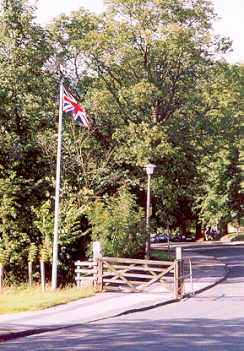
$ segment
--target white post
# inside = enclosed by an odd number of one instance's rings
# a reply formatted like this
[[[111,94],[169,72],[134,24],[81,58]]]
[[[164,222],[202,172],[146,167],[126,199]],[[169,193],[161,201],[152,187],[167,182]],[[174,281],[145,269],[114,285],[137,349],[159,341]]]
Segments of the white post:
[[[176,247],[176,260],[182,260],[182,248],[180,247]]]
[[[184,272],[184,268],[182,258],[182,248],[180,247],[176,247],[176,251],[175,270],[175,295],[177,299],[182,298],[183,294],[184,284],[184,276],[183,278]]]
[[[93,260],[94,262],[99,258],[101,257],[101,243],[99,241],[95,241],[94,243],[93,241]]]
[[[62,130],[62,125],[63,103],[63,84],[61,81],[60,88],[60,95],[59,116],[58,138],[57,158],[56,177],[55,205],[55,214],[54,229],[53,250],[53,254],[52,275],[52,290],[55,290],[57,287],[57,273],[58,251],[58,235],[59,213],[59,203],[60,181],[60,172],[61,156],[61,152]]]
[[[45,265],[44,261],[40,261],[41,275],[41,282],[42,292],[45,292]]]

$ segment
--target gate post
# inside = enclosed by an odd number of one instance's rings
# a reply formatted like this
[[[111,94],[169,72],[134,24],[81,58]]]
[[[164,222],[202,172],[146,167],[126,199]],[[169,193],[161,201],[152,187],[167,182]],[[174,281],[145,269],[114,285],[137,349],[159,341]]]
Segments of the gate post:
[[[175,265],[174,270],[175,291],[175,298],[177,299],[181,299],[183,295],[184,274],[184,261],[182,258],[182,249],[183,248],[180,247],[176,248],[176,258],[174,264]]]
[[[176,260],[182,260],[182,248],[180,247],[176,247]]]
[[[97,259],[97,274],[96,289],[98,292],[102,292],[103,288],[103,266],[102,257],[98,258]]]
[[[175,295],[176,299],[181,299],[183,295],[184,279],[184,260],[175,260]]]
[[[103,266],[101,248],[101,244],[99,241],[95,241],[94,243],[93,241],[93,261],[97,263],[97,274],[94,275],[94,283],[95,287],[98,292],[101,292],[103,288],[103,278],[102,280],[103,274]]]

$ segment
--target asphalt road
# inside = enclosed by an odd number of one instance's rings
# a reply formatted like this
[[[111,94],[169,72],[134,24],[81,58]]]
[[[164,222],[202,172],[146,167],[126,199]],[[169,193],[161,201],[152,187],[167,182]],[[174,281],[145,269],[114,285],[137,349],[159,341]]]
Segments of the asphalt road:
[[[17,339],[0,344],[0,351],[11,350],[52,351],[66,350],[70,351],[85,350],[94,351],[99,350],[110,351],[114,350],[135,351],[185,350],[190,351],[204,350],[209,351],[244,351],[244,247],[225,247],[203,249],[205,254],[217,257],[229,266],[230,270],[228,278],[220,284],[192,298],[186,299],[180,302],[149,310],[144,312],[140,312],[85,325],[80,325],[65,329]]]

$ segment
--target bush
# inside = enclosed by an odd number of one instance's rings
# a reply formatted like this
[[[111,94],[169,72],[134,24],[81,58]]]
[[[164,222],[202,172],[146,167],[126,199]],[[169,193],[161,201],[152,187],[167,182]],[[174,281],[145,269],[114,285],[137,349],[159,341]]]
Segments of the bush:
[[[118,197],[114,198],[105,198],[95,201],[93,208],[89,211],[88,218],[92,229],[91,237],[93,241],[101,240],[102,248],[102,253],[104,256],[131,257],[137,254],[144,245],[146,236],[145,229],[145,221],[143,209],[137,205],[134,195],[128,192],[125,188],[120,189]]]

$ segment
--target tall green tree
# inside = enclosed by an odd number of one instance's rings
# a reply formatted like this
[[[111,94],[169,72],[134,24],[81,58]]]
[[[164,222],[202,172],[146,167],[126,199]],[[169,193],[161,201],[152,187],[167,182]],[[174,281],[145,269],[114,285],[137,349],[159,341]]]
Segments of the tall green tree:
[[[33,229],[30,207],[44,197],[48,188],[48,183],[45,177],[45,169],[47,164],[37,143],[36,136],[38,131],[50,127],[53,116],[51,109],[54,105],[51,100],[53,83],[52,76],[45,71],[45,65],[53,50],[50,46],[46,32],[34,21],[33,9],[24,1],[2,0],[1,5],[1,12],[0,23],[1,27],[0,46],[0,114],[1,118],[0,139],[0,197],[1,205],[5,209],[0,213],[1,236],[7,246],[12,247],[10,270],[15,271],[20,280],[24,277],[23,265],[27,260],[26,249],[33,240],[38,240]]]
[[[240,225],[240,218],[244,211],[243,204],[243,196],[241,193],[241,179],[242,181],[241,171],[239,167],[239,154],[238,149],[232,145],[223,148],[220,153],[211,158],[207,157],[209,161],[205,169],[205,174],[206,180],[203,184],[204,195],[201,200],[200,207],[201,208],[200,213],[203,222],[209,225],[218,224],[221,231],[224,225],[230,222],[235,223]]]
[[[226,51],[229,47],[229,43],[223,39],[219,40],[211,36],[211,23],[215,16],[210,1],[193,1],[190,7],[185,1],[132,1],[128,0],[118,1],[108,1],[109,10],[105,17],[100,19],[101,23],[98,29],[89,32],[85,38],[77,42],[85,50],[90,68],[97,72],[99,79],[86,96],[90,103],[95,125],[103,135],[115,145],[115,160],[118,166],[129,171],[127,175],[137,192],[143,191],[145,177],[140,167],[149,160],[160,167],[156,174],[158,180],[155,184],[155,195],[159,215],[163,221],[171,216],[173,225],[183,208],[190,208],[180,222],[192,217],[191,210],[197,186],[198,171],[196,166],[207,149],[208,139],[216,133],[216,126],[221,126],[224,107],[222,95],[228,87],[226,76],[226,65],[218,62],[213,58],[215,54]]]
[[[240,221],[243,215],[243,167],[242,163],[243,157],[243,92],[243,68],[240,66],[231,66],[226,71],[226,76],[228,83],[228,87],[220,97],[222,101],[221,111],[217,111],[213,125],[216,130],[215,136],[208,139],[208,144],[205,149],[208,151],[198,164],[199,173],[202,174],[201,187],[196,197],[200,216],[205,224],[219,224],[219,228],[222,233],[225,233],[227,224],[229,222],[235,223],[237,227],[240,226]]]
[[[99,149],[112,150],[111,156],[106,164],[110,174],[103,180],[115,180],[113,187],[110,181],[101,183],[96,176],[98,193],[115,193],[123,182],[130,185],[132,192],[136,193],[139,199],[143,198],[145,183],[145,175],[142,167],[144,163],[151,161],[159,166],[155,174],[156,180],[152,182],[154,189],[154,199],[159,219],[165,222],[169,217],[172,225],[180,224],[184,227],[188,219],[197,220],[199,211],[193,211],[193,205],[203,180],[201,172],[197,166],[205,154],[218,152],[217,148],[210,146],[233,133],[235,122],[230,114],[230,105],[234,103],[229,85],[233,77],[227,64],[217,61],[217,55],[224,53],[231,47],[227,40],[215,38],[211,33],[212,22],[215,16],[211,2],[195,0],[191,2],[167,0],[163,2],[155,0],[148,1],[112,0],[107,2],[109,9],[106,13],[96,19],[87,13],[84,18],[80,11],[70,17],[62,17],[53,28],[53,33],[65,60],[66,52],[79,56],[80,67],[85,75],[75,69],[76,91],[83,80],[88,75],[92,84],[82,97],[92,120],[93,129],[87,140],[95,140],[90,150],[98,146],[90,161],[97,167]],[[75,67],[74,55],[66,67],[70,68]],[[81,177],[82,181],[90,181],[90,177]],[[55,37],[56,30],[62,35]],[[227,132],[226,125],[231,127]]]

